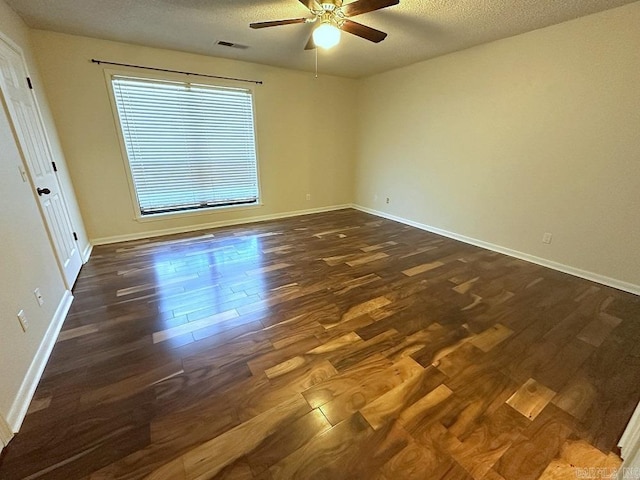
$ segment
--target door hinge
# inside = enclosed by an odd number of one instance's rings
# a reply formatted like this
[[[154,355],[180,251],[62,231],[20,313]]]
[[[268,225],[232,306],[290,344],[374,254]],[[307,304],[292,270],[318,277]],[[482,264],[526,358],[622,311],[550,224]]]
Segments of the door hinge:
[[[32,81],[31,81],[30,77],[27,77],[27,83],[29,88],[32,89],[33,89]]]
[[[51,164],[52,162],[53,171],[55,172],[59,171],[57,169],[56,163],[52,161]]]
[[[76,232],[73,232],[73,236],[75,241],[78,241],[78,237]]]

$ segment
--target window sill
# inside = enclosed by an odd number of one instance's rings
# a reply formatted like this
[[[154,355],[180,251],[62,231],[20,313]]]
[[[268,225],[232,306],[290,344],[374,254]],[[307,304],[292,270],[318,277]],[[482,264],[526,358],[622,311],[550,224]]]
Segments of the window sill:
[[[161,221],[169,220],[187,217],[191,217],[209,215],[214,215],[218,213],[233,211],[255,210],[263,207],[263,202],[250,205],[233,205],[209,208],[187,211],[167,212],[144,216],[138,216],[134,217],[135,221],[142,223]]]

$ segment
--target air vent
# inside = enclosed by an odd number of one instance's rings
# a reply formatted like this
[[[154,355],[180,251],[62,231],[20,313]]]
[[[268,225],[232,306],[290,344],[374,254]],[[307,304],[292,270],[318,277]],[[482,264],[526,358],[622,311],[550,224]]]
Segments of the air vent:
[[[217,45],[219,45],[232,48],[241,49],[245,49],[249,48],[248,46],[244,45],[221,40],[217,42]]]

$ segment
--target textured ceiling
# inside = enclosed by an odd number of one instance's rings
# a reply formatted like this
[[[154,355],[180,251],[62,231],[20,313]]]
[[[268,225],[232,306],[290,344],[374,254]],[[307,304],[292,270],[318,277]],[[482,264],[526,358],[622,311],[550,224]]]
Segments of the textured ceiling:
[[[296,69],[313,71],[315,63],[314,51],[303,51],[313,25],[298,24],[255,30],[249,28],[249,22],[304,17],[309,11],[296,0],[5,0],[31,27],[41,29],[248,61]],[[400,5],[358,16],[355,20],[388,33],[387,39],[378,45],[343,32],[341,44],[329,51],[319,51],[319,72],[355,78],[366,76],[498,39],[504,38],[632,2],[632,0],[400,0]],[[216,45],[221,40],[246,45],[244,50]]]

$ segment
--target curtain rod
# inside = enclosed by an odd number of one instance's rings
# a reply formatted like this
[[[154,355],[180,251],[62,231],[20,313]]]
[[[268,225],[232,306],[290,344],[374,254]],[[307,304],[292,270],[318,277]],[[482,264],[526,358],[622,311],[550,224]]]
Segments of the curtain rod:
[[[173,70],[153,67],[130,64],[120,63],[101,60],[91,59],[92,63],[127,67],[157,71],[173,73],[211,78],[258,84],[263,85],[262,81],[220,76],[184,71]]]

